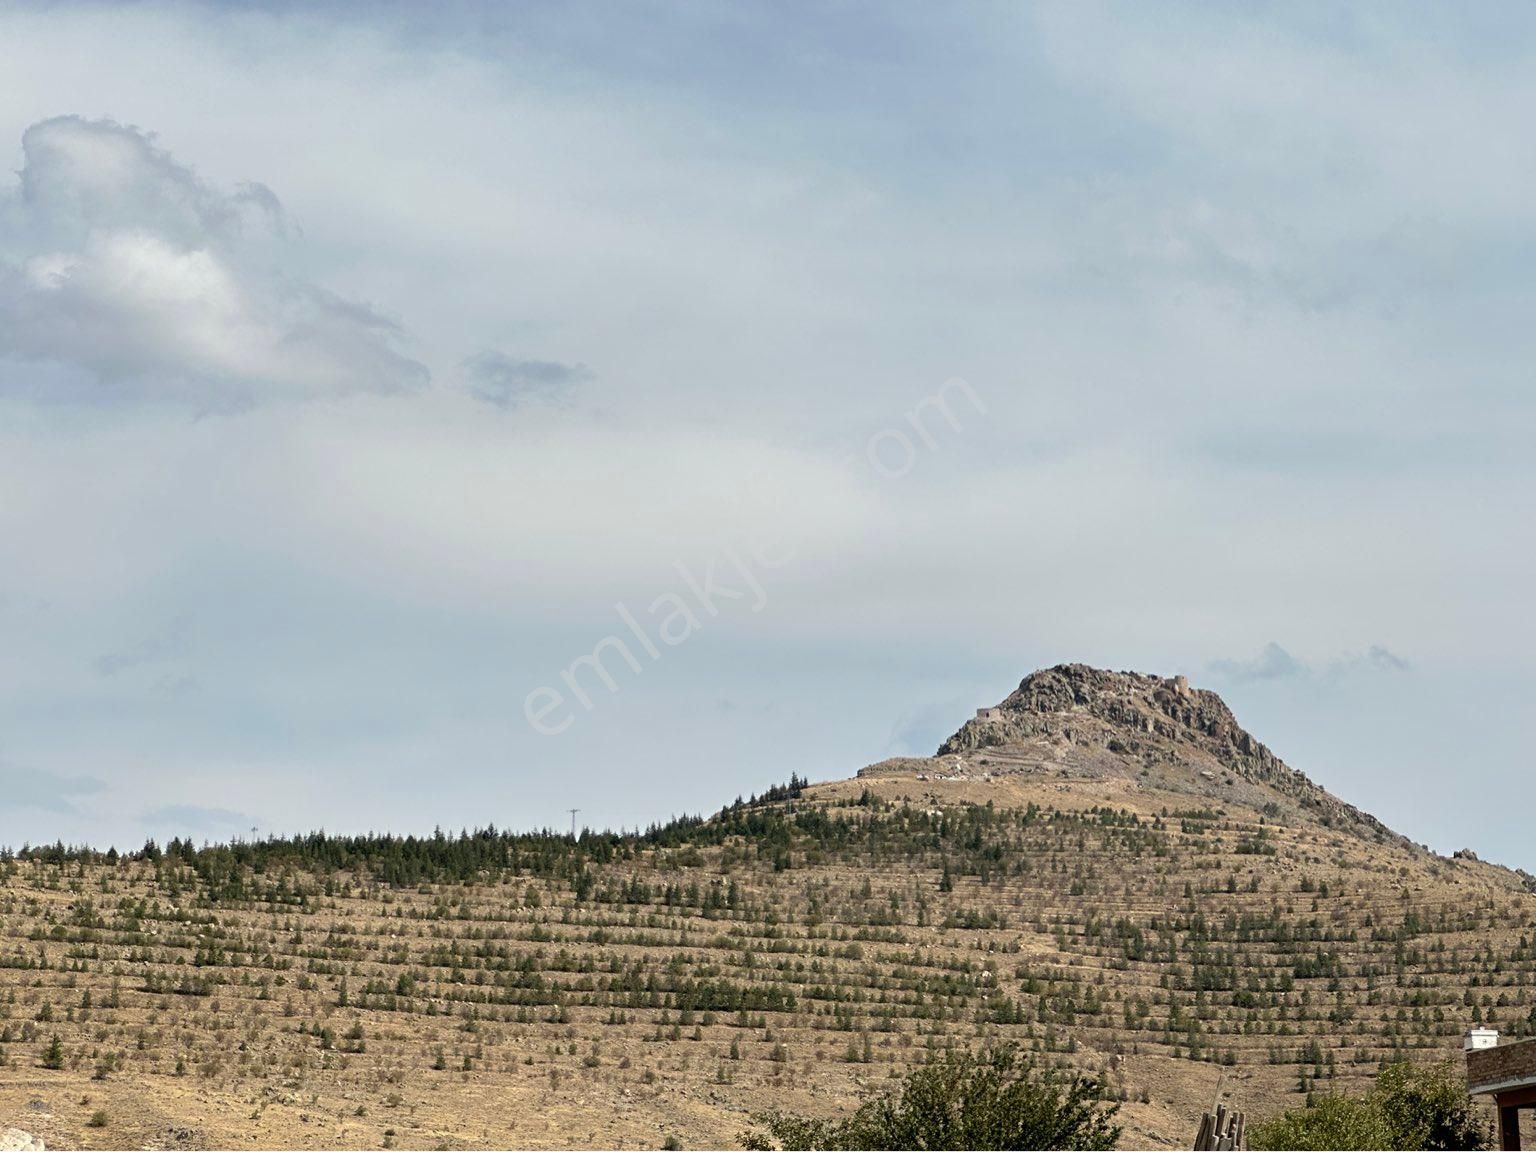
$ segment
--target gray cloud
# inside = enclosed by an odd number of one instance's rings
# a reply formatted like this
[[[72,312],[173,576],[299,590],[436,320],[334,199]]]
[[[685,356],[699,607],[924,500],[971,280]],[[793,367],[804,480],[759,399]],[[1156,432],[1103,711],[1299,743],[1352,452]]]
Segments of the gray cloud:
[[[1246,660],[1214,660],[1209,666],[1211,671],[1223,679],[1236,683],[1245,683],[1305,676],[1309,674],[1308,668],[1275,642],[1270,642],[1257,656]]]
[[[1359,673],[1382,673],[1405,672],[1412,668],[1408,661],[1380,645],[1372,645],[1364,654],[1348,654],[1331,660],[1318,672],[1274,642],[1270,642],[1257,656],[1246,660],[1216,660],[1208,665],[1209,670],[1220,679],[1233,684],[1240,684],[1288,679],[1333,678]]]
[[[4,796],[6,805],[10,807],[38,810],[56,814],[74,814],[78,811],[74,799],[95,794],[106,788],[104,782],[91,777],[60,775],[44,771],[0,764],[0,791]]]
[[[191,625],[186,617],[178,617],[162,628],[122,648],[102,655],[96,662],[96,670],[102,677],[112,677],[122,672],[149,664],[158,664],[177,657],[185,651]]]
[[[225,808],[183,804],[171,804],[143,812],[141,819],[146,825],[174,832],[222,833],[227,835],[233,830],[247,830],[256,822],[245,813]]]
[[[166,697],[182,697],[198,692],[202,686],[200,680],[193,676],[168,673],[155,680],[153,687],[155,692]]]
[[[501,408],[510,408],[530,400],[553,400],[565,395],[577,384],[591,378],[592,372],[584,365],[535,360],[516,360],[499,351],[487,350],[465,360],[461,368],[466,387],[478,399]]]
[[[1411,671],[1412,667],[1410,662],[1380,645],[1373,645],[1363,654],[1342,657],[1330,664],[1330,672],[1337,674],[1345,674],[1357,671],[1394,673]]]
[[[16,188],[0,207],[0,354],[27,363],[61,364],[84,370],[111,391],[94,393],[231,402],[410,390],[426,383],[427,370],[395,350],[399,326],[366,305],[346,300],[286,270],[283,239],[291,230],[276,195],[262,184],[247,184],[227,193],[206,184],[138,129],[111,121],[65,116],[34,123],[22,136],[24,162]]]

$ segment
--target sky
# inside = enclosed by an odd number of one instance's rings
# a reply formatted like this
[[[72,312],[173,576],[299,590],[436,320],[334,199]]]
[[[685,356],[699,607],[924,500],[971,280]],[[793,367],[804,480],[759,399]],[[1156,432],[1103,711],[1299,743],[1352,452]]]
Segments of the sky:
[[[140,843],[147,837],[480,827],[636,826],[720,805],[790,777],[840,778],[889,755],[922,754],[1036,668],[1068,661],[1192,678],[1294,767],[1418,841],[1536,870],[1523,817],[1536,801],[1536,617],[1530,612],[1536,200],[1536,18],[1524,6],[537,3],[511,5],[0,5],[0,842]]]

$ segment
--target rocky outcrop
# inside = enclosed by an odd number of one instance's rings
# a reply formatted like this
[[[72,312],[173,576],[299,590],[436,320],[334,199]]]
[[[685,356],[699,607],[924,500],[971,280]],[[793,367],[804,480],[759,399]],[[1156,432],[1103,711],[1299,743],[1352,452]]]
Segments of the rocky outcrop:
[[[939,747],[939,756],[1045,740],[1104,748],[1138,766],[1185,763],[1201,768],[1213,761],[1237,777],[1266,788],[1292,802],[1321,824],[1347,828],[1372,837],[1405,841],[1372,816],[1340,800],[1285,763],[1238,724],[1232,712],[1215,692],[1190,688],[1183,677],[1167,678],[1132,672],[1112,672],[1078,664],[1063,664],[1028,675],[987,719],[971,719]]]
[[[14,1128],[7,1128],[0,1132],[0,1152],[45,1152],[45,1145],[42,1139],[22,1130]]]

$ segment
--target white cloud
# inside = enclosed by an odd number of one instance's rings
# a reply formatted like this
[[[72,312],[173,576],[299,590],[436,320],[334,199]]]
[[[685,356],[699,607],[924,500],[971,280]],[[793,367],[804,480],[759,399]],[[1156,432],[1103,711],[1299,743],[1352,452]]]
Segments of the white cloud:
[[[103,387],[98,395],[184,398],[206,404],[411,390],[427,382],[427,369],[398,352],[399,326],[368,306],[345,300],[285,270],[287,222],[275,194],[255,183],[226,192],[208,186],[139,130],[110,121],[64,116],[35,123],[23,135],[24,162],[15,191],[0,207],[6,240],[0,241],[0,355],[27,362],[64,364],[90,372]]]

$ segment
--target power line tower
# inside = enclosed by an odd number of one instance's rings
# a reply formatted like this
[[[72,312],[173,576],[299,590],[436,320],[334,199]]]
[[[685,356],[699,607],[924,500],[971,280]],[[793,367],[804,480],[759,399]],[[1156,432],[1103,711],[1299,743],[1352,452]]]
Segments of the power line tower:
[[[576,838],[576,817],[580,810],[579,808],[572,808],[568,810],[571,815],[571,835],[573,842]]]

